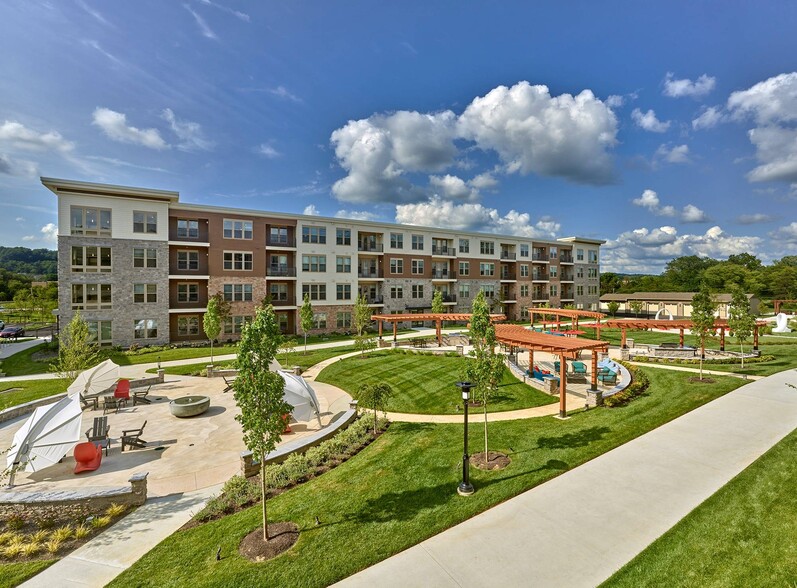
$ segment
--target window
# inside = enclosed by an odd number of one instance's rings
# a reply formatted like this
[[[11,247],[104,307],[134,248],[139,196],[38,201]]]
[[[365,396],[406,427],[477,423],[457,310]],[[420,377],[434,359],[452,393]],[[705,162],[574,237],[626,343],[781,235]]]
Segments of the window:
[[[134,267],[143,268],[157,268],[157,253],[156,249],[134,248],[133,255]],[[178,254],[178,260],[179,258],[179,252]]]
[[[460,263],[459,261],[459,275],[462,276],[468,276],[469,274],[469,262],[465,261],[461,261]]]
[[[253,254],[245,252],[223,252],[223,270],[234,270],[251,271],[253,268]]]
[[[224,219],[223,224],[223,237],[227,239],[242,239],[251,240],[253,237],[253,222],[251,221],[228,219]]]
[[[112,345],[112,321],[93,321],[90,320],[86,321],[89,335],[88,340],[96,344],[101,347]]]
[[[557,296],[558,294],[558,285],[552,283],[549,287],[549,292],[550,296]]]
[[[197,220],[179,219],[177,221],[177,234],[178,238],[199,239],[199,223]]]
[[[390,258],[390,274],[402,274],[404,270],[403,269],[403,259],[399,258]]]
[[[134,284],[134,303],[157,303],[157,284]]]
[[[351,300],[351,284],[337,284],[336,287],[336,300]]]
[[[549,274],[551,278],[556,278],[558,275],[558,266],[553,265],[549,267]]]
[[[311,243],[326,244],[326,227],[311,227],[306,226],[302,228],[302,243]]]
[[[424,296],[424,289],[423,285],[411,285],[411,297],[414,299],[422,299]]]
[[[424,246],[424,235],[417,235],[413,234],[411,238],[411,246],[412,250],[423,250]]]
[[[71,235],[81,235],[92,236],[111,235],[111,210],[105,209],[78,207],[71,207],[70,215],[71,231]]]
[[[520,296],[523,297],[527,297],[529,294],[529,285],[527,284],[521,284],[520,287]]]
[[[198,270],[198,251],[177,251],[177,264],[178,270],[185,270],[194,271]]]
[[[597,268],[588,268],[588,278],[597,278],[598,276],[598,272]]]
[[[248,316],[233,316],[225,318],[223,332],[226,334],[241,334],[244,325],[252,321],[252,317]]]
[[[199,317],[195,315],[189,316],[179,316],[177,320],[177,326],[178,336],[188,336],[200,334],[199,325]]]
[[[273,226],[269,228],[268,243],[272,245],[282,245],[287,246],[289,245],[288,234],[288,227],[283,227]]]
[[[271,283],[269,291],[272,301],[277,302],[284,302],[288,301],[288,284],[277,284]]]
[[[134,319],[134,339],[142,339],[157,338],[157,325],[158,321],[155,319]]]
[[[391,286],[390,291],[390,295],[391,299],[402,299],[403,297],[403,287],[401,286]]]
[[[112,308],[112,289],[110,284],[72,284],[72,310],[103,310]]]
[[[276,314],[277,319],[281,332],[287,332],[289,323],[288,320],[288,313],[281,312]]]
[[[494,242],[490,241],[480,241],[480,253],[484,255],[494,255],[495,251]]]
[[[588,286],[588,295],[597,295],[598,291],[597,292],[598,288],[597,286]]]
[[[351,257],[346,256],[344,257],[338,256],[336,259],[336,265],[337,273],[351,273]]]
[[[336,319],[336,328],[348,328],[352,326],[352,316],[351,312],[337,312]]]
[[[529,320],[530,317],[528,308],[526,307],[521,307],[520,314],[520,319],[523,320]]]
[[[576,252],[576,257],[577,261],[583,261],[584,259],[584,250],[582,249],[577,249]]]
[[[598,251],[594,250],[588,250],[588,259],[589,263],[597,263],[598,261]]]
[[[106,273],[112,271],[111,256],[111,247],[76,246],[72,246],[71,251],[71,272],[99,272]]]
[[[553,246],[551,246],[549,250],[549,259],[556,259],[557,257],[557,247]]]
[[[520,267],[520,276],[523,277],[528,277],[529,275],[529,266],[526,264],[521,264]]]
[[[527,244],[521,244],[520,247],[520,257],[529,257],[529,245]]]
[[[423,274],[424,270],[424,260],[411,260],[411,274]]]
[[[327,317],[326,313],[315,313],[313,316],[313,328],[318,329],[325,329],[327,326]]]
[[[480,276],[494,276],[495,272],[495,263],[480,263]]]
[[[351,229],[345,229],[337,228],[336,231],[336,241],[337,245],[351,245]]]
[[[492,284],[486,284],[481,286],[481,290],[487,298],[494,298],[495,296],[495,286]]]
[[[469,253],[469,239],[459,239],[459,252],[462,253]]]
[[[403,249],[403,233],[390,233],[390,247],[394,249]]]
[[[177,283],[177,301],[181,303],[198,302],[199,298],[198,293],[198,284],[194,283]]]
[[[157,213],[148,211],[133,211],[133,232],[138,233],[157,234]]]
[[[224,300],[229,301],[252,301],[253,297],[253,288],[252,284],[223,284],[223,292]]]
[[[576,267],[576,277],[579,278],[583,278],[584,276],[583,268],[582,267],[578,267],[577,269]]]
[[[577,286],[576,287],[576,295],[581,296],[585,293],[584,292],[583,285],[579,285]]]
[[[459,286],[459,297],[462,298],[469,298],[470,296],[470,284],[466,283],[460,283]]]
[[[326,255],[302,255],[302,270],[310,272],[326,272]]]
[[[307,293],[311,300],[326,300],[326,284],[303,284],[302,289],[302,300]]]

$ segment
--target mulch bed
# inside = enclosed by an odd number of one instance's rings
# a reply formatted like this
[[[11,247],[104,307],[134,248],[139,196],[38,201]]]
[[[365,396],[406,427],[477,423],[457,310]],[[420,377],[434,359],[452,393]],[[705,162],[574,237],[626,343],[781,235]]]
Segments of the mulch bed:
[[[297,525],[291,522],[281,522],[268,525],[269,541],[263,541],[263,530],[259,528],[247,535],[241,542],[239,548],[240,554],[252,561],[260,562],[269,560],[285,552],[295,544],[299,536],[299,529]]]
[[[510,458],[505,454],[495,451],[489,451],[486,463],[484,451],[470,456],[470,464],[482,470],[498,470],[506,468],[511,462]]]
[[[690,384],[691,383],[710,384],[715,383],[715,380],[710,378],[705,377],[702,379],[698,377],[690,377],[689,380]]]

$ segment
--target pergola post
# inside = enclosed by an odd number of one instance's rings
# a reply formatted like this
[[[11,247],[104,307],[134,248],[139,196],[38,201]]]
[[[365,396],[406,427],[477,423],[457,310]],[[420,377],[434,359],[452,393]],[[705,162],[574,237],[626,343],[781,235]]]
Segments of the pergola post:
[[[438,318],[436,320],[436,335],[438,344],[438,348],[442,346],[442,337],[441,328],[442,320]]]
[[[682,326],[679,330],[679,347],[683,348],[684,346],[684,329]]]
[[[383,322],[381,318],[378,322],[378,337],[380,341],[381,342],[383,338]]]
[[[720,327],[720,351],[725,351],[725,327]]]
[[[398,322],[397,321],[393,321],[393,339],[394,343],[397,342],[397,326]]]
[[[758,324],[755,324],[753,334],[753,350],[756,351],[758,350],[759,340],[759,331]]]
[[[534,367],[534,352],[533,350],[530,346],[528,350],[529,354],[529,367],[528,369],[529,373],[533,373]]]
[[[595,348],[592,351],[591,382],[591,391],[597,391],[598,389],[597,379],[598,369],[598,352]]]
[[[567,418],[566,401],[566,358],[564,353],[559,354],[560,364],[560,371],[559,376],[560,380],[559,385],[560,402],[559,417],[563,419]]]
[[[621,346],[622,350],[627,348],[626,339],[626,327],[622,325],[621,330]]]

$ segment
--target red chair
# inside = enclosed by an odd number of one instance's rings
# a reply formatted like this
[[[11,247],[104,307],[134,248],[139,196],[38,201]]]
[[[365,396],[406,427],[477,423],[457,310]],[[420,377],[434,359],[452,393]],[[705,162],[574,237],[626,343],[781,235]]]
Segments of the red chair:
[[[118,380],[116,388],[114,392],[114,397],[123,399],[128,400],[130,399],[130,384],[129,380]]]
[[[74,456],[76,463],[74,473],[77,474],[86,471],[92,471],[97,470],[100,466],[102,458],[102,447],[91,442],[84,442],[76,445],[74,451]]]

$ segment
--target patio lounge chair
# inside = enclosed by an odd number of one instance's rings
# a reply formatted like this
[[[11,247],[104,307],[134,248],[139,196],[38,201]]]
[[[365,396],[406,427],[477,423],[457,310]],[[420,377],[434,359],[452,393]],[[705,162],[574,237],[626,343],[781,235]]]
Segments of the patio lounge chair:
[[[141,428],[130,430],[123,430],[120,440],[122,453],[124,451],[125,445],[132,449],[145,447],[147,442],[140,438],[147,423],[147,421],[145,421]]]
[[[130,380],[118,380],[116,388],[114,392],[114,397],[117,398],[128,400],[130,399]]]
[[[117,414],[120,407],[126,407],[127,399],[123,398],[118,398],[114,396],[105,396],[103,399],[103,414],[105,414],[110,410],[114,410]]]
[[[584,363],[580,361],[573,361],[571,365],[572,365],[572,367],[573,373],[580,374],[586,374],[587,372],[586,367]]]
[[[93,471],[98,469],[101,463],[102,457],[102,448],[90,442],[76,444],[74,451],[74,456],[76,463],[74,473],[77,474],[86,471]]]
[[[132,396],[133,406],[137,404],[151,404],[151,400],[147,398],[151,387],[150,385],[146,390],[140,390],[134,391]]]
[[[99,399],[97,396],[89,397],[85,397],[81,395],[80,400],[81,406],[83,410],[89,408],[90,406],[92,410],[96,410],[99,408],[98,403]]]
[[[237,377],[232,377],[228,380],[226,376],[222,376],[222,378],[225,383],[225,388],[222,393],[230,392],[229,391],[233,390],[233,386],[235,381]]]
[[[92,427],[85,432],[87,441],[105,449],[107,456],[110,443],[110,439],[108,435],[110,427],[107,423],[107,417],[105,416],[94,418]]]
[[[597,379],[605,385],[617,385],[617,374],[609,370],[605,370],[598,373]]]

